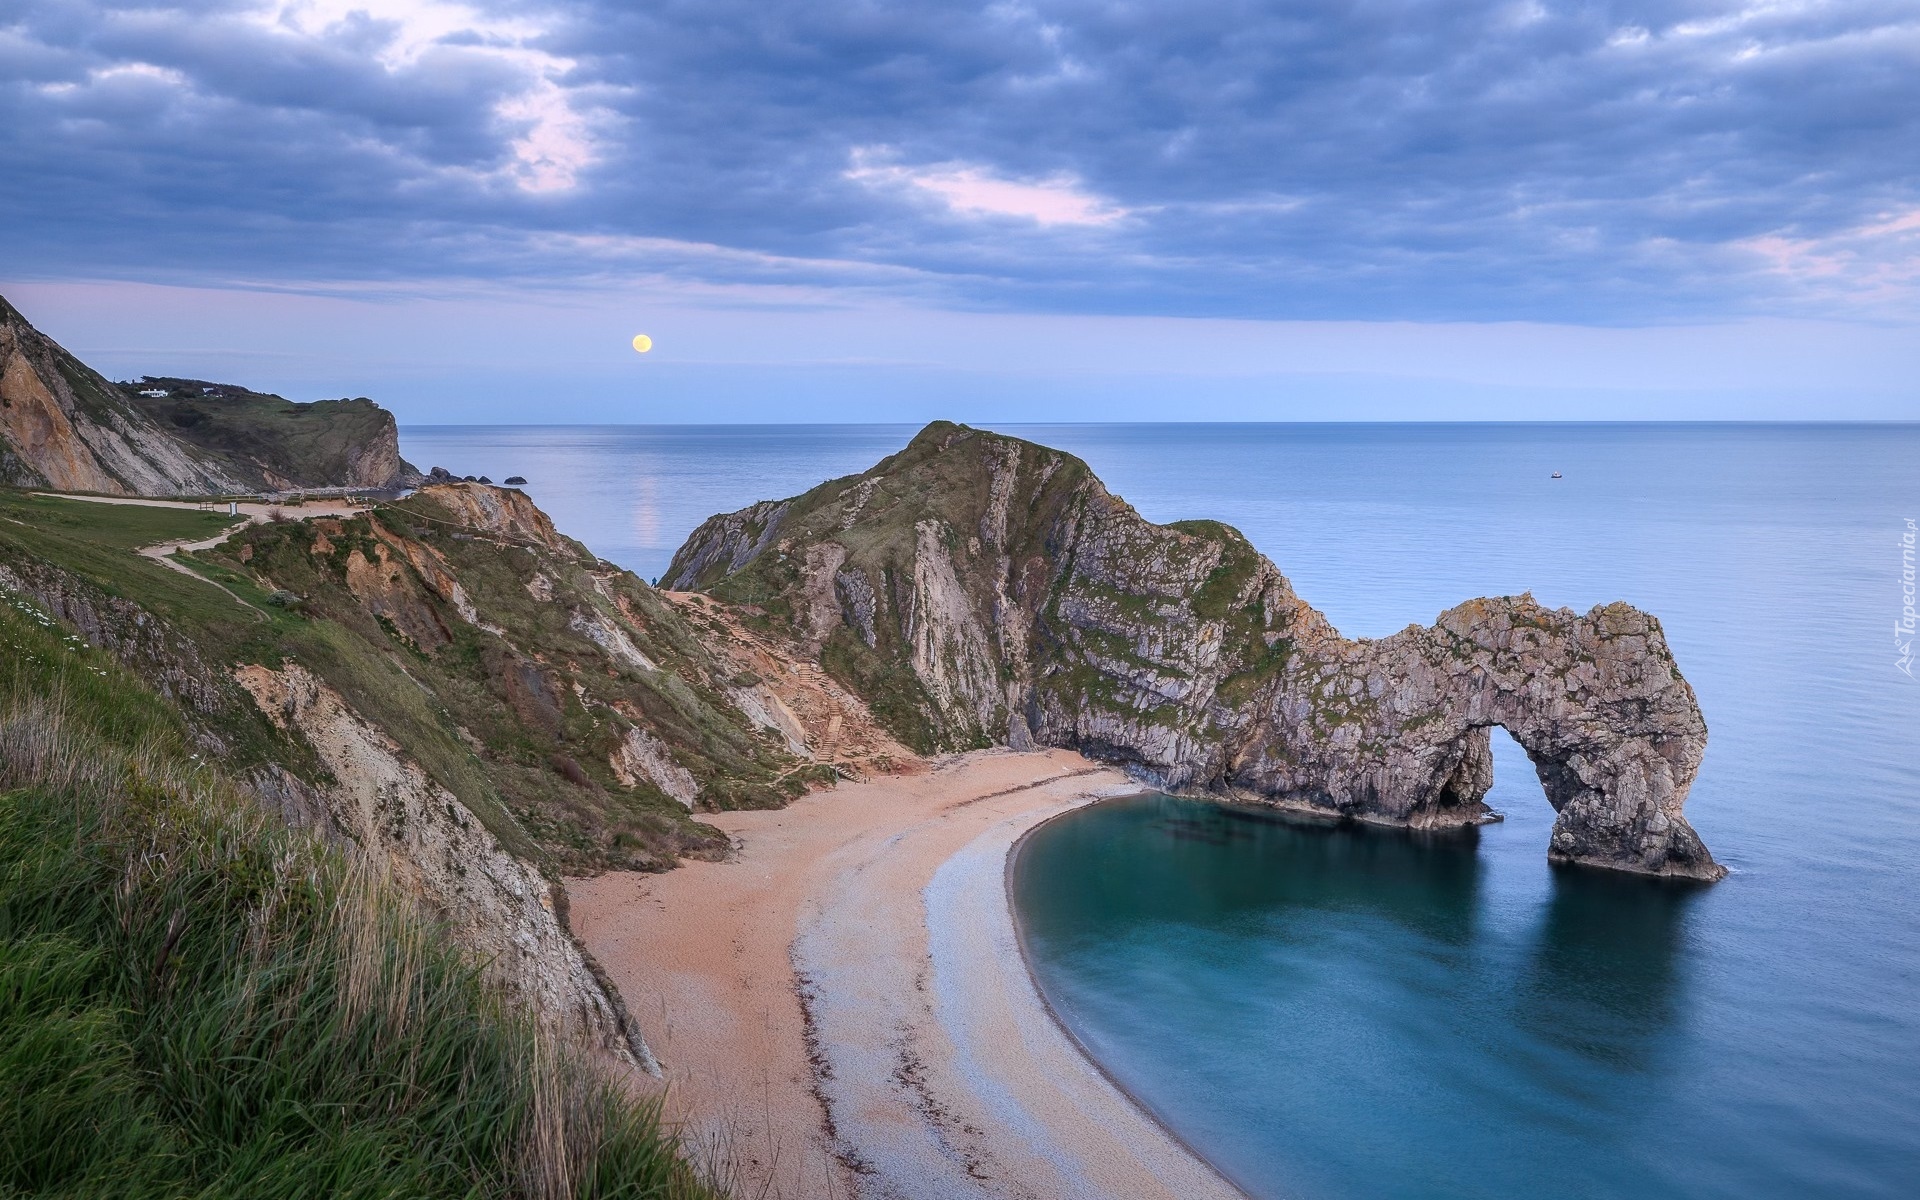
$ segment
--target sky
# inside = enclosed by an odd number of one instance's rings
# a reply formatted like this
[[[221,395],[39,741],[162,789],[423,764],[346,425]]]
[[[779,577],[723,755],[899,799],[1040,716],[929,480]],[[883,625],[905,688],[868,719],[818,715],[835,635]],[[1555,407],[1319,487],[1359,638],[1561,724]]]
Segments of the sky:
[[[1920,418],[1920,5],[1910,0],[1183,0],[979,2],[858,0],[475,0],[225,0],[167,5],[70,0],[8,0],[0,9],[0,289],[41,327],[110,375],[189,374],[307,398],[371,394],[411,422],[847,420]]]

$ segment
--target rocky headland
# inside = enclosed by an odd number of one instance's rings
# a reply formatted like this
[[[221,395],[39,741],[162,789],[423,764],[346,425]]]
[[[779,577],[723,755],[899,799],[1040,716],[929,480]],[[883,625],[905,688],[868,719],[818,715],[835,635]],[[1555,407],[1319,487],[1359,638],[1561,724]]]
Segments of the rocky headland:
[[[394,415],[365,398],[300,404],[235,386],[196,380],[147,378],[127,385],[111,382],[36,329],[14,308],[0,297],[0,485],[110,495],[199,496],[322,489],[393,490],[420,482],[419,473],[401,458]]]
[[[1712,880],[1724,875],[1683,815],[1683,804],[1706,747],[1706,724],[1653,616],[1620,602],[1582,613],[1544,608],[1527,596],[1473,600],[1383,640],[1344,639],[1238,531],[1210,520],[1153,525],[1108,491],[1077,458],[1017,439],[938,421],[870,471],[709,520],[681,548],[663,581],[764,615],[911,746],[925,752],[992,745],[1069,747],[1159,784],[1334,816],[1422,828],[1488,820],[1491,727],[1504,726],[1525,749],[1558,816],[1547,853],[1556,861]]]

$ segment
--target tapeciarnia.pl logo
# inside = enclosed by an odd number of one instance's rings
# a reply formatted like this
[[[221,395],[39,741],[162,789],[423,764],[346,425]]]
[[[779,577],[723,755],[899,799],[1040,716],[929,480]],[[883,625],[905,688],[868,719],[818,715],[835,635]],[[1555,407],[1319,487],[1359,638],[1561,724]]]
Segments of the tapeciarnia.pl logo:
[[[1913,670],[1916,627],[1916,564],[1916,522],[1914,518],[1906,518],[1906,527],[1901,537],[1902,557],[1901,583],[1902,599],[1901,615],[1895,624],[1896,667],[1910,678],[1914,678]]]

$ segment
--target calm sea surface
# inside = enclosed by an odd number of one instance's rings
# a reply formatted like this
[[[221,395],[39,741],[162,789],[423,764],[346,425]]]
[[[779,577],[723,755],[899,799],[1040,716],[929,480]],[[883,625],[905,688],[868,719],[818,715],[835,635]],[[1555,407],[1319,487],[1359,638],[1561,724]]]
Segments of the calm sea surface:
[[[1025,844],[1014,892],[1043,990],[1106,1069],[1219,1166],[1260,1197],[1909,1197],[1920,1195],[1920,685],[1895,668],[1904,529],[1920,512],[1920,426],[1009,426],[1007,430],[1078,454],[1150,519],[1219,518],[1240,527],[1347,635],[1382,636],[1474,595],[1522,592],[1579,609],[1622,598],[1658,614],[1713,732],[1687,811],[1731,878],[1703,889],[1546,866],[1551,813],[1519,748],[1496,734],[1495,826],[1452,839],[1302,825],[1260,814],[1156,796],[1101,804],[1043,827]],[[905,427],[405,429],[408,458],[465,474],[526,475],[534,497],[597,552],[652,578],[699,519],[868,466],[912,434]]]

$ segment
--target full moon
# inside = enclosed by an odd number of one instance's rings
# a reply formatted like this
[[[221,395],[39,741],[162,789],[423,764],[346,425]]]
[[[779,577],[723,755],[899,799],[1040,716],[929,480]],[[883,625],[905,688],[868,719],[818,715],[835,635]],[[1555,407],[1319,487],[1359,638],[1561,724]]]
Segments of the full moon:
[[[645,334],[637,334],[632,340],[633,349],[639,353],[647,353],[652,347],[653,343],[651,337]]]

